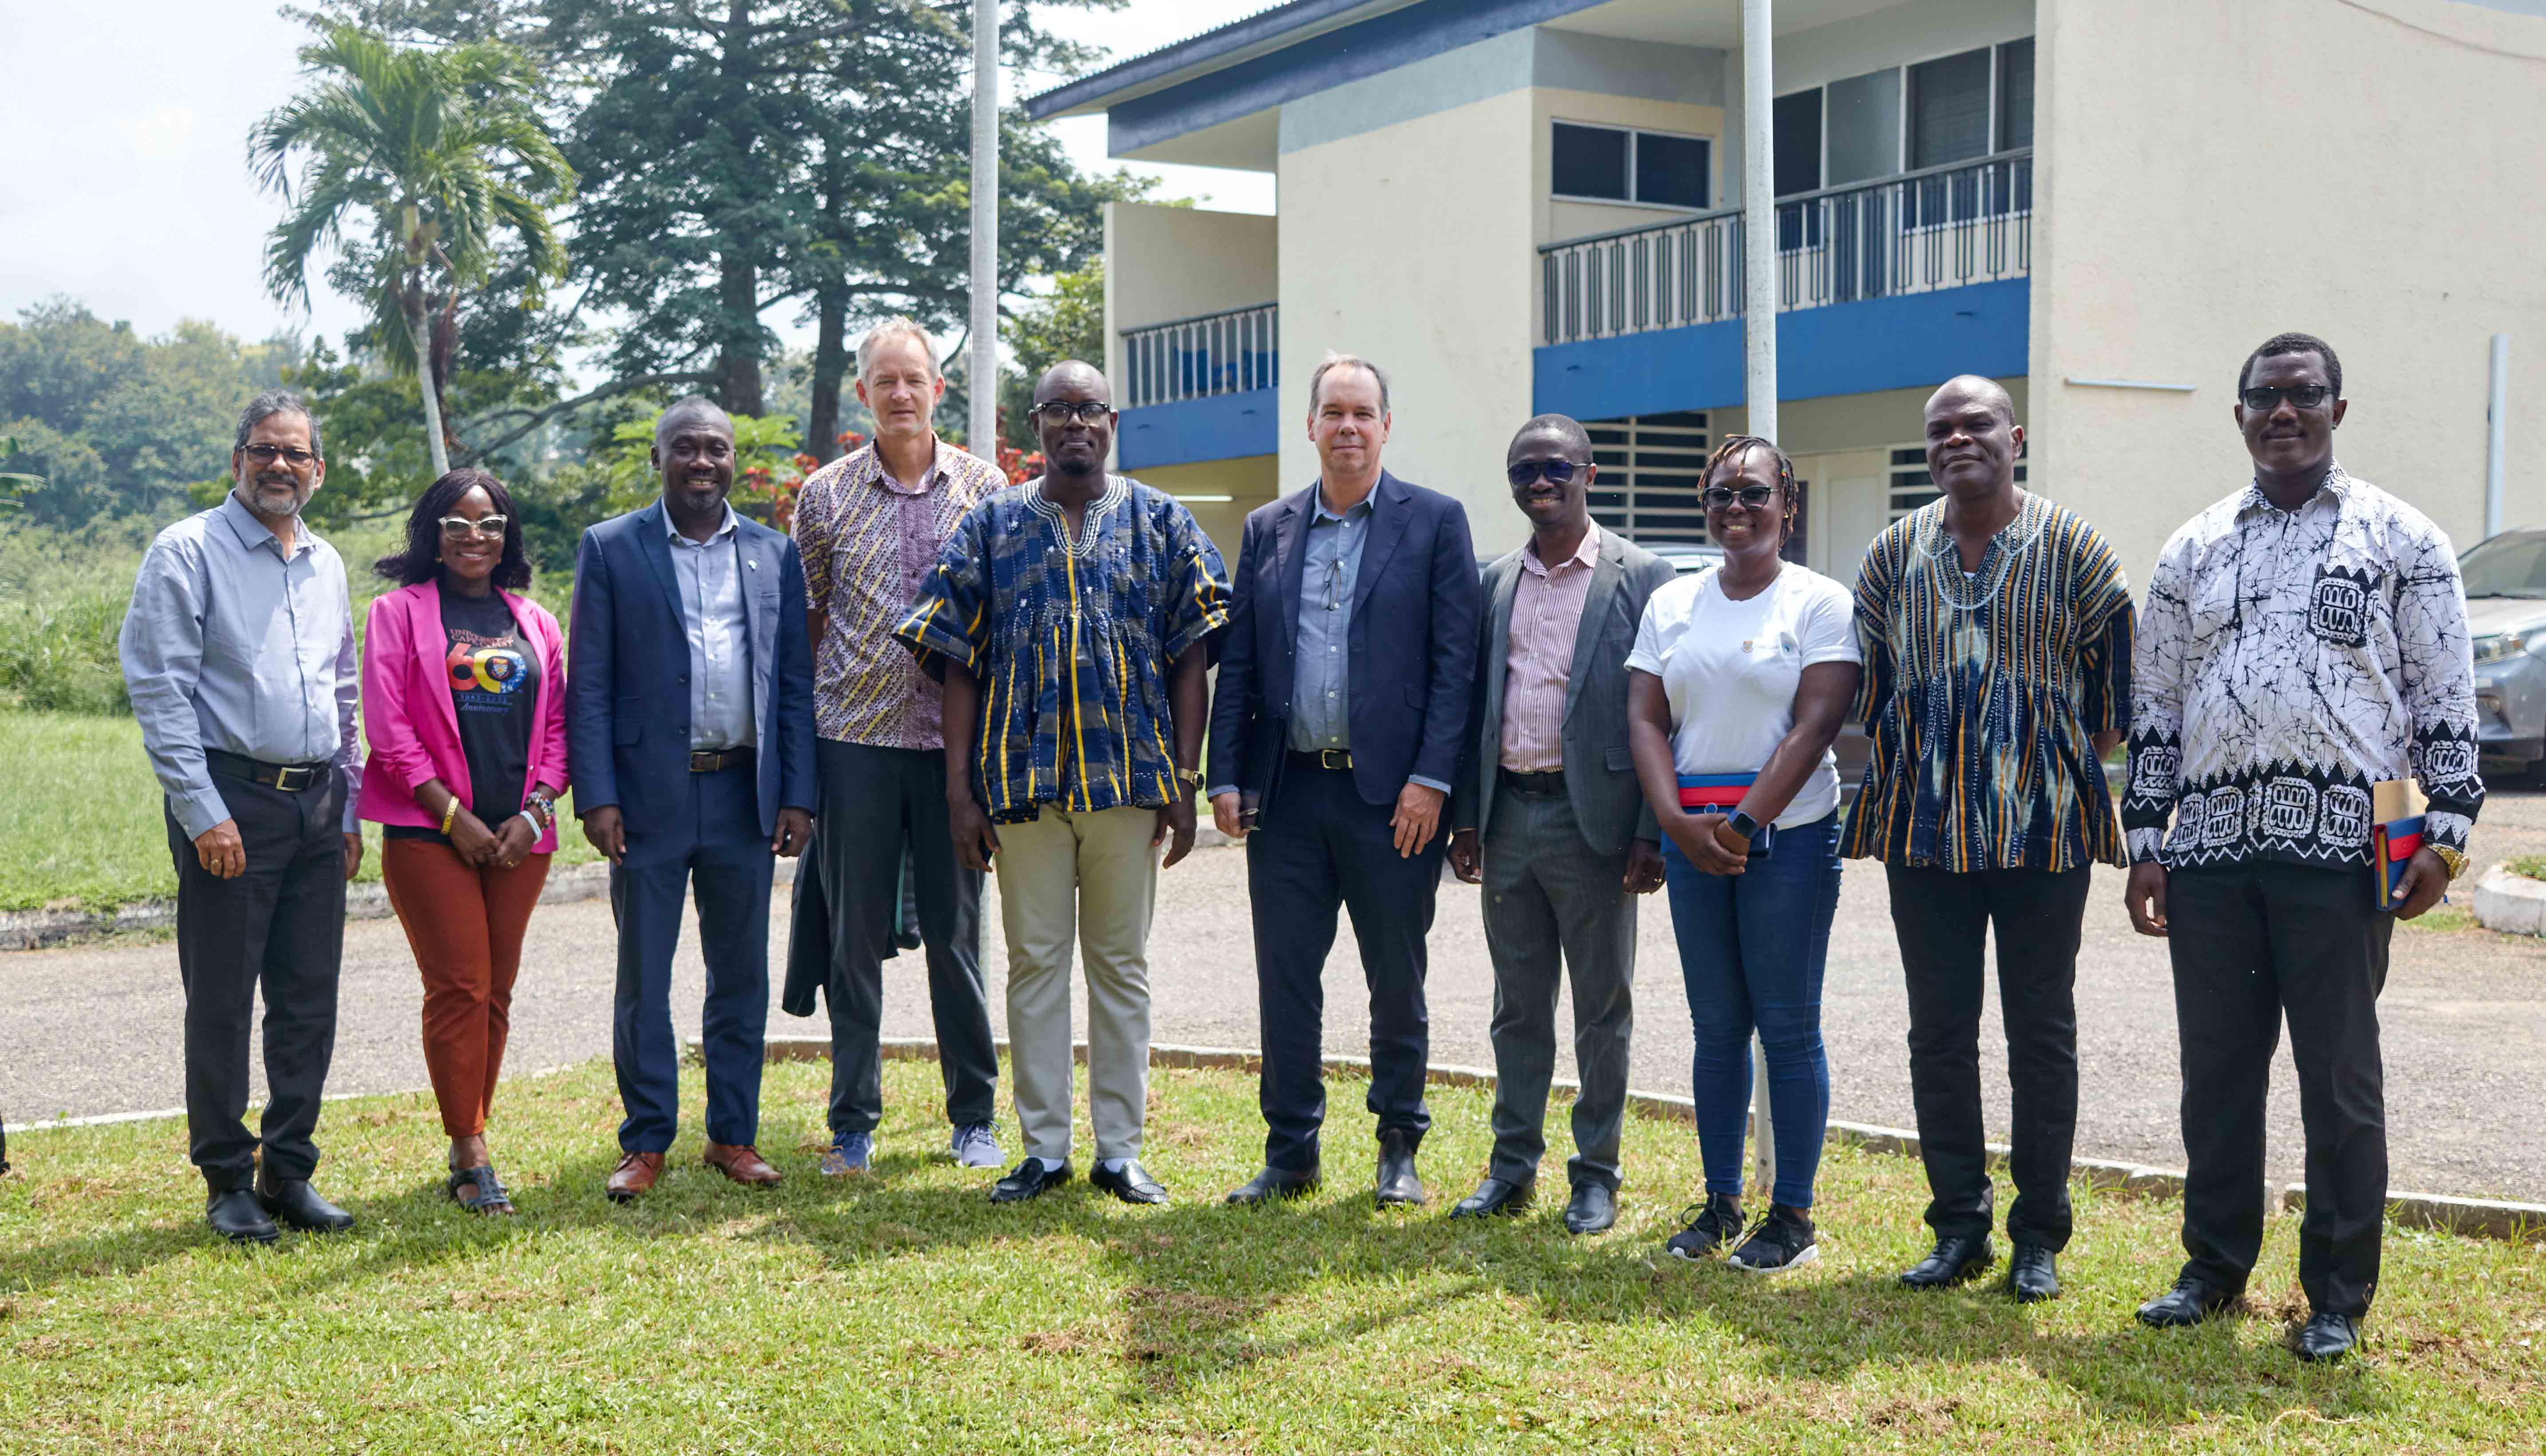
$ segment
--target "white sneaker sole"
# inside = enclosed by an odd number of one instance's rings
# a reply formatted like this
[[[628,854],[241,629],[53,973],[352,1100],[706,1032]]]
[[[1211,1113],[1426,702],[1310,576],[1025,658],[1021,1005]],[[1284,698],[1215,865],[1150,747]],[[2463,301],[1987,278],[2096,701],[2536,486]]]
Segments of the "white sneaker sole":
[[[1760,1274],[1773,1274],[1791,1271],[1819,1261],[1818,1243],[1805,1247],[1785,1264],[1769,1266],[1747,1264],[1737,1255],[1727,1257],[1727,1261],[1730,1266],[1747,1273]]]

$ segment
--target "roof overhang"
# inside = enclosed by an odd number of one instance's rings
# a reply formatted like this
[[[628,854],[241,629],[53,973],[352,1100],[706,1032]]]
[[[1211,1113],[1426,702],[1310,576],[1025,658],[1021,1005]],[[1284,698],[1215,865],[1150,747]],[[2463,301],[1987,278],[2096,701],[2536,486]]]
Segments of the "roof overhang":
[[[1099,114],[1112,107],[1386,13],[1417,4],[1423,0],[1291,0],[1219,28],[1146,53],[1025,100],[1026,114],[1035,121]]]

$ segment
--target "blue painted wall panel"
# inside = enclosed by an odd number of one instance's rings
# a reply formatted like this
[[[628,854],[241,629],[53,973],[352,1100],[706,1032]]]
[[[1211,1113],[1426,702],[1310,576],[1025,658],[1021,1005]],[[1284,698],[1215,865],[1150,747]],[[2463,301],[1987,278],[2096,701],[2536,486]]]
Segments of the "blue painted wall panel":
[[[1275,454],[1279,445],[1276,425],[1277,389],[1268,388],[1125,410],[1120,415],[1117,443],[1119,468],[1128,472],[1143,469]]]
[[[1934,385],[1957,374],[2021,377],[2029,368],[2029,280],[2020,279],[1786,312],[1778,317],[1780,398],[1798,399]],[[1742,323],[1738,320],[1540,348],[1534,358],[1534,407],[1586,419],[1741,406],[1743,399]]]

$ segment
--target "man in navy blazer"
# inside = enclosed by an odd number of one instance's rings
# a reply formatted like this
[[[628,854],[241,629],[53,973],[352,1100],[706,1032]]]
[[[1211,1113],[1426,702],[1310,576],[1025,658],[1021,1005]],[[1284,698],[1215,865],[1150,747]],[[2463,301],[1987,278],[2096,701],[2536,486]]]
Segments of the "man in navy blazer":
[[[1391,421],[1386,377],[1368,361],[1330,354],[1312,378],[1309,433],[1321,459],[1319,482],[1250,513],[1244,528],[1211,726],[1209,787],[1218,827],[1246,841],[1263,1042],[1260,1105],[1268,1128],[1264,1170],[1228,1199],[1245,1205],[1307,1192],[1317,1184],[1324,1100],[1320,1057],[1323,970],[1341,906],[1349,910],[1370,990],[1372,1081],[1366,1105],[1378,1120],[1378,1204],[1421,1204],[1414,1155],[1430,1121],[1422,1096],[1429,1033],[1422,982],[1443,847],[1442,809],[1459,767],[1471,703],[1482,596],[1466,514],[1456,500],[1387,474],[1380,462]]]
[[[590,842],[612,861],[611,894],[619,934],[613,1055],[626,1117],[619,1130],[623,1156],[606,1187],[614,1201],[630,1201],[653,1187],[677,1129],[679,1048],[669,1015],[669,979],[688,885],[694,876],[707,984],[703,1022],[707,1086],[706,1162],[739,1184],[770,1185],[781,1177],[755,1150],[768,986],[769,912],[774,855],[798,856],[809,838],[815,792],[811,673],[804,575],[791,538],[735,514],[726,503],[736,460],[730,419],[711,401],[694,396],[675,402],[657,421],[651,459],[664,486],[661,500],[588,529],[579,548],[569,641],[567,731],[575,807]]]

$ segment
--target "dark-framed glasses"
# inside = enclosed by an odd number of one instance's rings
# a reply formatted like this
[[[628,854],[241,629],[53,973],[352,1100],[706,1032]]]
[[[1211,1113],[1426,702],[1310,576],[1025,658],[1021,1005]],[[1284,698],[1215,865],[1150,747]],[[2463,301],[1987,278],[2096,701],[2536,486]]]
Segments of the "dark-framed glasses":
[[[2332,386],[2325,384],[2304,384],[2285,386],[2249,386],[2240,391],[2241,402],[2249,412],[2266,413],[2276,408],[2278,403],[2285,399],[2298,409],[2314,409],[2322,406],[2334,395]]]
[[[297,470],[306,468],[318,458],[313,452],[296,447],[259,443],[241,447],[240,452],[243,458],[261,470],[280,460]]]
[[[1726,508],[1738,503],[1742,507],[1755,509],[1767,505],[1776,493],[1772,487],[1758,484],[1748,484],[1738,488],[1725,485],[1708,486],[1700,496],[1707,508]]]
[[[1577,473],[1578,466],[1573,462],[1562,458],[1542,461],[1522,461],[1508,464],[1506,473],[1510,484],[1516,488],[1524,488],[1534,485],[1541,478],[1560,486],[1570,483]]]
[[[467,540],[472,535],[487,539],[500,539],[505,536],[509,518],[500,514],[489,514],[473,520],[459,516],[447,516],[440,519],[439,523],[443,537],[448,540],[458,541]]]
[[[1073,419],[1090,426],[1100,423],[1114,412],[1110,403],[1099,400],[1066,401],[1052,400],[1035,406],[1030,413],[1039,423],[1057,428],[1064,426]]]

